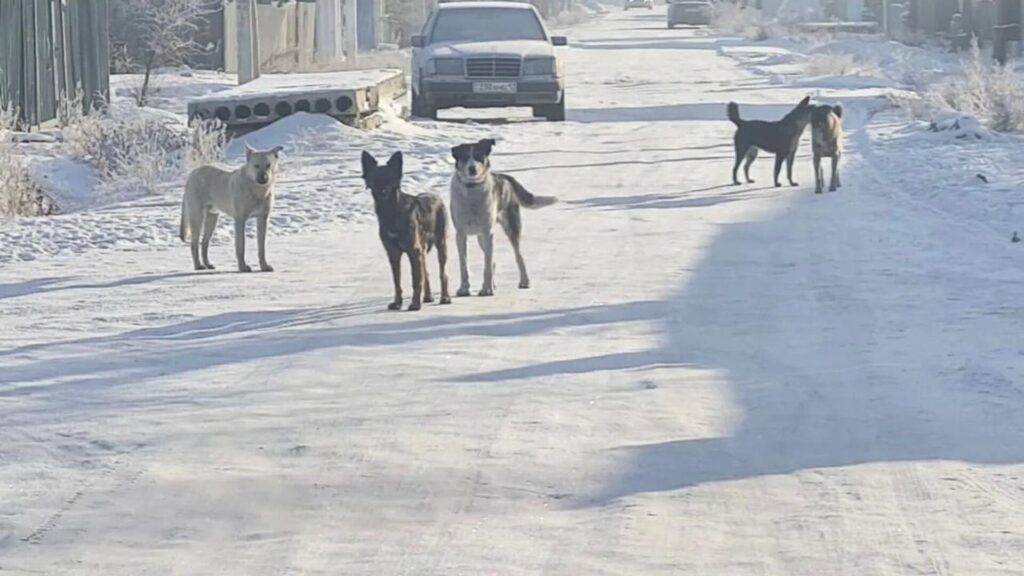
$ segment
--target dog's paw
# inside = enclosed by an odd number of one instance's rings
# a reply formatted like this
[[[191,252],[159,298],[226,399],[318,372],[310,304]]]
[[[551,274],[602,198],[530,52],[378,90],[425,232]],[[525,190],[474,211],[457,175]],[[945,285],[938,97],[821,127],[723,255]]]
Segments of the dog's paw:
[[[430,303],[434,302],[434,300],[433,296],[428,294],[423,297],[423,302],[426,303]]]
[[[197,271],[202,271],[206,269],[207,268],[203,265],[201,264],[197,264],[195,265],[194,266],[194,270]]]
[[[388,303],[387,309],[393,311],[400,310],[401,308],[401,301],[396,301],[389,304]]]
[[[216,269],[214,265],[208,263],[204,265],[206,270],[214,270]]]
[[[407,310],[410,311],[417,311],[421,309],[421,304],[417,302],[414,302],[409,305]]]
[[[493,289],[482,289],[478,292],[478,296],[485,297],[493,296],[495,294],[494,293]]]
[[[529,281],[521,281],[518,287],[521,289],[529,289],[530,285]]]
[[[242,273],[247,273],[252,272],[252,270],[251,266],[245,264],[238,266],[238,271]]]
[[[451,297],[447,295],[443,295],[440,299],[439,304],[443,305],[447,305],[452,303]]]
[[[799,186],[799,184],[798,182],[790,181],[789,183],[791,187],[795,187]]]
[[[824,191],[820,188],[817,188],[815,191],[816,194],[820,194]]]
[[[734,185],[739,186],[741,185],[741,182],[737,180],[734,180],[733,183]]]
[[[749,179],[748,177],[747,182],[748,184],[752,184],[756,182],[755,181],[754,179]]]
[[[261,264],[260,269],[263,272],[274,272],[274,267],[268,264]]]
[[[777,181],[774,185],[776,188],[781,187],[782,187],[782,184],[778,182]]]
[[[470,296],[471,292],[469,287],[467,286],[465,287],[461,287],[457,290],[456,295],[458,297],[466,297]]]

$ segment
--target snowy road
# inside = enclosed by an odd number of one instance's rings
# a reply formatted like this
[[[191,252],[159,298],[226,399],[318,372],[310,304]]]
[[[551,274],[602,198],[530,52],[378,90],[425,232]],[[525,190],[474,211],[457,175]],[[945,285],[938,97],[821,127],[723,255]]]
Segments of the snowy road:
[[[513,172],[536,193],[558,195],[562,204],[525,214],[525,253],[534,288],[517,291],[511,249],[498,241],[497,295],[411,313],[388,313],[389,272],[372,220],[344,221],[269,241],[274,274],[191,274],[187,247],[87,253],[6,265],[0,273],[0,566],[2,574],[471,575],[1024,574],[1024,386],[1020,259],[988,236],[911,202],[875,170],[855,113],[848,122],[850,149],[841,193],[814,196],[805,141],[799,163],[800,188],[770,189],[770,160],[755,163],[756,186],[728,187],[732,127],[724,119],[725,102],[735,98],[746,116],[776,116],[807,93],[750,73],[720,51],[746,42],[665,29],[661,5],[652,13],[616,13],[569,31],[569,122],[426,123],[409,130],[432,156],[411,156],[410,190],[445,189],[448,144],[495,134],[495,167]],[[294,186],[338,186],[338,194],[357,194],[357,155],[338,156],[345,173],[309,170]],[[215,263],[230,270],[231,248],[222,242],[211,252]],[[474,287],[479,285],[480,251],[470,248]],[[174,205],[160,208],[175,223]]]

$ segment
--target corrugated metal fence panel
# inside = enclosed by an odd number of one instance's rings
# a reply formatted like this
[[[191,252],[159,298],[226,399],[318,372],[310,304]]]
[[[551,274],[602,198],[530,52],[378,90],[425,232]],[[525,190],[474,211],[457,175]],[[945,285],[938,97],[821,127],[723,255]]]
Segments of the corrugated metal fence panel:
[[[23,45],[21,21],[21,4],[19,0],[12,2],[0,2],[0,106],[6,108],[12,105],[20,108],[22,104],[22,70],[21,66]]]
[[[59,100],[63,95],[78,89],[82,90],[86,107],[109,96],[109,45],[108,0],[0,0],[0,106],[16,105],[24,121],[31,125],[38,125],[57,118]]]
[[[38,101],[36,110],[40,122],[57,118],[57,104],[59,96],[56,85],[55,66],[53,45],[55,33],[51,16],[53,3],[51,0],[34,0],[36,54],[35,63]]]
[[[38,112],[37,73],[35,52],[36,48],[33,0],[20,0],[21,8],[23,38],[22,69],[23,102],[22,113],[26,121],[33,125],[39,124]]]

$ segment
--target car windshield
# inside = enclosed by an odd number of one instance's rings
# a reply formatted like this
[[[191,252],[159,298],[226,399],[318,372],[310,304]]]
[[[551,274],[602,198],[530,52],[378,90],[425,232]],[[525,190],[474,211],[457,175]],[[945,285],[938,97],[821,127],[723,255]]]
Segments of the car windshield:
[[[519,8],[461,8],[444,10],[439,13],[433,29],[431,43],[518,40],[546,40],[545,32],[533,11]]]

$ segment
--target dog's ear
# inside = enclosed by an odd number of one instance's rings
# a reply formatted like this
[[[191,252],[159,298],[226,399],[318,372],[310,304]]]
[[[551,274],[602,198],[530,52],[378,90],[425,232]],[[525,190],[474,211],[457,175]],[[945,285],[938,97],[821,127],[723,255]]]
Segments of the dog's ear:
[[[802,107],[806,107],[809,106],[811,97],[808,95],[803,99],[799,102],[798,106]]]
[[[275,157],[279,157],[281,151],[283,151],[283,146],[278,145],[271,149],[269,152],[271,154]]]
[[[464,160],[468,156],[468,152],[469,146],[465,144],[461,144],[451,148],[451,152],[453,157],[456,161]]]
[[[367,151],[363,151],[361,158],[362,168],[363,172],[362,176],[365,181],[372,177],[378,166],[376,159]]]
[[[482,139],[476,144],[475,148],[483,151],[485,156],[489,156],[492,150],[493,146],[495,146],[497,142],[493,139],[490,138],[486,139]]]
[[[401,151],[396,151],[390,158],[387,163],[388,167],[396,171],[399,177],[403,176],[402,175],[403,169],[403,156]]]
[[[839,118],[842,118],[843,110],[842,106],[839,104],[835,104],[837,105],[832,106],[832,110],[835,115]]]

